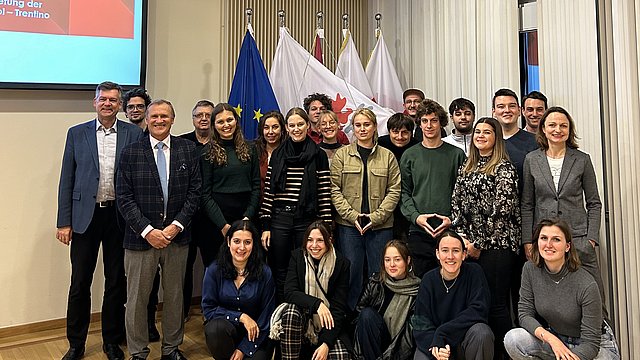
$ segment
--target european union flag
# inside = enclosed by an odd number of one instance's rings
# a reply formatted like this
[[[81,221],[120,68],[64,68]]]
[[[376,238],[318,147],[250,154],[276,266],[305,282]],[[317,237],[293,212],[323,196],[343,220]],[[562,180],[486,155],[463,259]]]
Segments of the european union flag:
[[[246,139],[252,140],[258,137],[258,122],[265,112],[279,109],[277,101],[272,88],[264,65],[251,32],[248,29],[243,40],[232,84],[229,100],[229,104],[233,106],[241,118],[241,125],[243,133]]]

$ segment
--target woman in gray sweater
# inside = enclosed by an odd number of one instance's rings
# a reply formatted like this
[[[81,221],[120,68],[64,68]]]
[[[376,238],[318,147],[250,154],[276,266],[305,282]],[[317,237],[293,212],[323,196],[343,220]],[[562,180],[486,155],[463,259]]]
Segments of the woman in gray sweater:
[[[526,263],[523,270],[518,309],[519,321],[522,328],[511,329],[504,338],[505,349],[513,360],[535,359],[568,359],[572,360],[609,359],[620,359],[609,326],[605,327],[606,333],[602,334],[602,306],[597,284],[591,275],[580,267],[580,261],[572,242],[571,229],[565,221],[557,219],[551,220],[544,219],[537,227],[534,236],[531,261]]]

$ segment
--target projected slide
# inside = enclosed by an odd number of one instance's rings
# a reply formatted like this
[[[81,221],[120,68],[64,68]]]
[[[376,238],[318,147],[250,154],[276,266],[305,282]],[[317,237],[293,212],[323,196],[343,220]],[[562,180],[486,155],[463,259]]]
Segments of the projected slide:
[[[139,85],[141,76],[143,51],[143,0],[0,0],[0,39],[3,49],[0,53],[0,64],[10,65],[0,67],[0,86],[10,83],[15,84],[68,84],[73,85],[96,84],[108,79],[126,85]]]
[[[125,38],[133,38],[134,5],[133,0],[104,1],[96,0],[0,0],[0,30],[41,33]]]

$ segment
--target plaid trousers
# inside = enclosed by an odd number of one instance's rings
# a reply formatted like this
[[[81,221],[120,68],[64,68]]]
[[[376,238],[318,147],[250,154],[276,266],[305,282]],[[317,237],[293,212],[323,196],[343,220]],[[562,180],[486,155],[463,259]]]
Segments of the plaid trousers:
[[[294,360],[301,359],[301,352],[304,350],[309,353],[309,358],[318,345],[312,345],[304,335],[311,315],[305,312],[298,306],[294,304],[288,304],[283,311],[282,316],[282,324],[283,332],[281,336],[281,351],[283,360]],[[351,360],[351,356],[347,348],[341,340],[337,339],[335,344],[329,351],[327,358],[329,360]]]

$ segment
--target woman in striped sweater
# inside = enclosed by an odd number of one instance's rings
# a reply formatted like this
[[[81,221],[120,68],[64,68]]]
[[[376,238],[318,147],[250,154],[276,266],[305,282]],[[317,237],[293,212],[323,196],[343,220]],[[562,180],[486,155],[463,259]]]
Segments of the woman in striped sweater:
[[[315,220],[319,218],[331,224],[330,172],[327,156],[307,135],[310,122],[307,113],[298,107],[290,109],[285,118],[286,125],[289,136],[272,154],[266,176],[263,203],[261,209],[261,217],[263,224],[262,245],[268,252],[268,262],[276,279],[277,301],[282,303],[284,284],[292,250],[301,246],[306,228]]]

